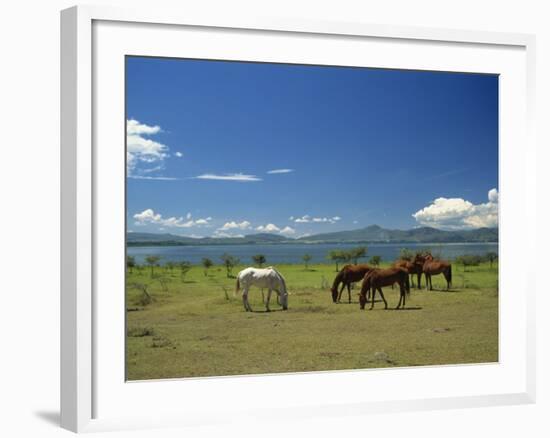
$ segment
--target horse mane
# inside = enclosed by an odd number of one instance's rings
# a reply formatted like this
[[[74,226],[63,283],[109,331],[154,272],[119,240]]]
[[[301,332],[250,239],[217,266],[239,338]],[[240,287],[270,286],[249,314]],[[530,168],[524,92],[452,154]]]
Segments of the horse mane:
[[[282,283],[286,294],[288,294],[288,291],[286,286],[286,282],[283,276],[279,273],[278,272],[281,281]]]
[[[262,269],[269,269],[275,272],[281,281],[285,290],[286,293],[288,293],[287,287],[286,286],[286,282],[282,274],[276,269],[272,266],[268,266],[268,267]]]

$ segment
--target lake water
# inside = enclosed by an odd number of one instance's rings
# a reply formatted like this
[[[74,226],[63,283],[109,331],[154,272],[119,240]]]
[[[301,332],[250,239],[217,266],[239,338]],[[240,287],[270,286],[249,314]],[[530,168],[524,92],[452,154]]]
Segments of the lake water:
[[[221,263],[220,256],[225,253],[238,257],[243,264],[252,264],[251,257],[256,254],[263,254],[267,260],[266,265],[302,263],[302,256],[307,253],[312,257],[310,263],[329,263],[326,257],[330,250],[345,250],[361,246],[357,244],[301,244],[237,245],[187,246],[157,246],[137,247],[131,246],[127,248],[127,254],[135,257],[137,263],[142,264],[147,256],[154,255],[161,257],[160,263],[183,261],[188,261],[194,264],[200,264],[203,258],[210,258],[216,265]],[[458,243],[436,244],[372,244],[366,245],[368,249],[366,260],[373,255],[381,256],[383,261],[393,261],[399,256],[400,250],[403,246],[413,251],[430,248],[433,254],[437,254],[446,259],[453,259],[458,256],[466,254],[482,255],[490,251],[498,252],[498,243]]]

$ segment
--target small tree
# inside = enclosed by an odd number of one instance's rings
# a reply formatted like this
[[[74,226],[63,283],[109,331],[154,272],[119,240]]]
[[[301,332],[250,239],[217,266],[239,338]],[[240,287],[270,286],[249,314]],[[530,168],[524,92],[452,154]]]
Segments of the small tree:
[[[339,271],[339,263],[343,263],[347,260],[347,256],[343,251],[339,250],[332,250],[327,254],[327,258],[335,263],[335,267],[336,271]]]
[[[493,263],[498,259],[498,254],[495,252],[487,252],[485,258],[490,262],[490,266],[491,268],[493,267]]]
[[[211,259],[207,258],[203,258],[202,261],[202,265],[204,268],[204,276],[207,276],[208,274],[208,269],[213,266],[213,262]]]
[[[191,268],[191,263],[187,261],[182,261],[178,263],[178,266],[180,270],[181,280],[183,282],[185,282],[185,278],[187,274]]]
[[[168,292],[169,291],[169,287],[168,286],[171,280],[167,277],[163,276],[158,276],[158,278],[157,278],[160,284],[162,289],[164,292]]]
[[[228,278],[232,277],[232,269],[239,263],[239,259],[233,256],[226,253],[224,253],[221,257],[222,262],[226,269],[226,274]]]
[[[160,258],[161,257],[157,256],[150,255],[145,258],[146,263],[151,267],[151,279],[154,275],[154,267],[157,266],[160,259]]]
[[[174,262],[170,261],[166,263],[165,262],[165,266],[170,272],[171,274],[176,265]]]
[[[311,259],[312,258],[310,254],[304,254],[302,258],[303,262],[304,261],[306,271],[308,268],[308,264]]]
[[[377,255],[373,255],[374,256],[370,257],[369,262],[371,265],[378,267],[380,265],[382,258],[382,257]]]
[[[353,260],[354,264],[358,264],[358,259],[366,257],[367,251],[367,247],[359,247],[353,249],[349,251],[349,260]]]
[[[133,269],[136,265],[134,256],[127,256],[126,261],[126,266],[129,271],[130,275],[131,274]]]
[[[259,254],[252,256],[252,258],[253,262],[259,266],[261,268],[264,263],[266,263],[266,259],[265,255],[261,254]]]
[[[410,249],[406,248],[401,248],[399,258],[400,260],[411,261],[413,260],[414,256],[413,252]]]
[[[131,285],[130,286],[141,291],[142,295],[139,300],[138,303],[143,306],[150,304],[154,301],[152,296],[150,294],[147,289],[147,285],[142,283],[135,283]]]
[[[463,264],[463,271],[466,272],[466,268],[469,266],[477,266],[481,263],[482,259],[480,256],[474,255],[461,255],[463,256],[456,257],[455,261],[459,264]]]

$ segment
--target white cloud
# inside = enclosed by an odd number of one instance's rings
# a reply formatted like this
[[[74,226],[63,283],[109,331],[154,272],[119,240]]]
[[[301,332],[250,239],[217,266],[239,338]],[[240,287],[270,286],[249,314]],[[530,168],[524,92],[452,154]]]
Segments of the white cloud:
[[[342,219],[341,218],[340,216],[328,217],[312,217],[309,215],[304,215],[301,217],[295,218],[291,216],[290,220],[294,220],[295,223],[327,223],[334,224]]]
[[[154,224],[166,227],[188,228],[193,227],[207,226],[212,219],[211,217],[194,220],[189,213],[185,219],[182,217],[175,217],[163,218],[161,214],[155,212],[151,209],[148,209],[136,214],[132,217],[136,220],[135,225],[143,225]]]
[[[492,188],[488,193],[488,203],[475,204],[461,198],[447,198],[441,197],[434,200],[432,204],[418,211],[412,215],[419,224],[436,228],[452,230],[469,229],[485,227],[498,227],[498,191]]]
[[[244,235],[242,234],[232,234],[225,232],[217,230],[216,230],[212,236],[213,237],[233,238],[237,238],[244,237]]]
[[[128,173],[131,174],[140,163],[161,163],[168,155],[168,147],[165,145],[145,137],[156,134],[161,131],[159,126],[150,126],[141,123],[136,120],[131,119],[127,121],[127,155]]]
[[[269,174],[283,174],[290,173],[294,171],[294,169],[290,169],[285,168],[281,169],[276,169],[270,170],[266,173]]]
[[[175,156],[179,158],[183,157],[183,153],[182,153],[178,151],[177,150],[174,154]]]
[[[488,193],[488,196],[489,202],[494,203],[498,203],[499,197],[498,192],[496,188],[492,188]]]
[[[266,225],[261,225],[257,227],[256,228],[257,231],[264,232],[279,232],[281,231],[280,228],[275,225],[271,223],[270,223]]]
[[[277,233],[285,235],[290,235],[295,234],[295,230],[289,226],[287,226],[281,229],[279,227],[272,223],[267,223],[269,224],[257,226],[255,229],[259,232],[272,233]]]
[[[220,175],[218,174],[211,174],[207,173],[194,177],[194,179],[211,180],[232,181],[243,182],[247,182],[262,181],[262,179],[254,175],[249,175],[241,173],[232,173]]]
[[[127,120],[127,135],[151,135],[159,133],[161,130],[160,126],[150,126],[143,124],[136,120],[132,119]]]
[[[157,134],[162,131],[159,125],[152,126],[145,124],[133,119],[129,119],[126,124],[127,132],[127,174],[128,178],[149,180],[163,180],[167,181],[176,180],[179,178],[166,177],[159,175],[155,175],[147,176],[147,174],[158,172],[164,170],[164,162],[169,156],[169,149],[166,145],[151,139],[149,137]],[[180,157],[184,155],[176,151],[176,156]]]
[[[171,177],[157,176],[137,175],[128,174],[128,178],[134,179],[151,180],[171,181],[178,180],[178,178]]]
[[[245,220],[239,223],[238,223],[234,221],[228,222],[225,223],[222,227],[218,228],[218,231],[225,231],[235,229],[245,230],[250,228],[251,224],[251,223]]]

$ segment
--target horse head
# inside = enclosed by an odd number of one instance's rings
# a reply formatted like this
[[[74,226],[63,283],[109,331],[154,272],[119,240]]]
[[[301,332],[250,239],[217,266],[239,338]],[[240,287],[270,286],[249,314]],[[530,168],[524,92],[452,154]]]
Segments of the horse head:
[[[337,288],[333,287],[330,289],[332,297],[334,303],[337,303],[338,293]]]
[[[289,293],[285,291],[285,292],[280,294],[280,303],[283,309],[284,310],[288,310],[288,297]]]
[[[366,291],[364,294],[362,290],[360,294],[359,292],[359,297],[360,309],[364,310],[366,302],[367,302],[366,295]]]
[[[431,261],[433,258],[429,252],[424,252],[426,253],[417,253],[414,259],[413,260],[413,264],[416,265],[423,266],[426,261]]]

